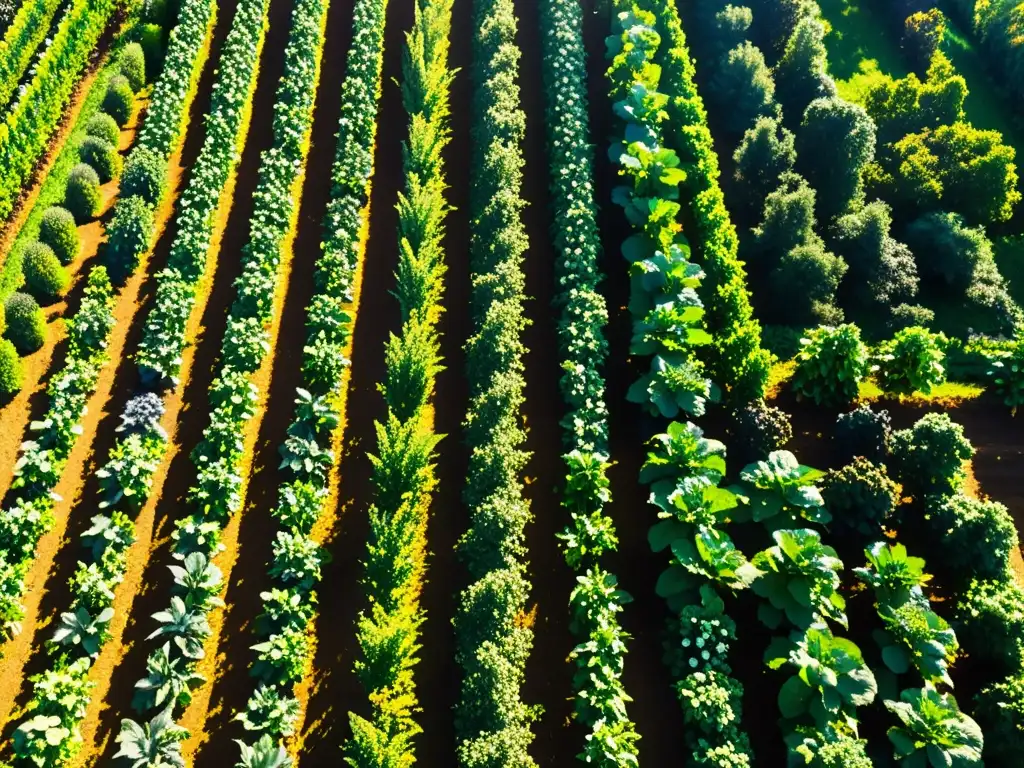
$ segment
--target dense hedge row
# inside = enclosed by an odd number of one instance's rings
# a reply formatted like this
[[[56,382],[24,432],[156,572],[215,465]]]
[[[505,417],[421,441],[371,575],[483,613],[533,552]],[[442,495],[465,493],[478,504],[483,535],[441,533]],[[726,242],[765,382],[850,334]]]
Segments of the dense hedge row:
[[[78,81],[100,36],[108,24],[117,5],[116,0],[77,0],[62,22],[49,47],[36,69],[35,75],[8,115],[0,132],[0,220],[10,214],[22,188],[64,114]]]
[[[71,582],[73,605],[63,616],[52,643],[53,663],[50,669],[34,679],[34,695],[27,708],[29,717],[15,731],[15,756],[20,765],[43,759],[47,765],[63,765],[82,743],[78,725],[87,710],[91,686],[87,678],[91,662],[108,638],[115,588],[124,579],[128,553],[134,541],[134,518],[150,496],[153,479],[167,447],[167,435],[159,424],[165,408],[159,395],[144,391],[130,399],[121,415],[120,435],[102,468],[98,470],[101,513],[93,519],[94,525],[83,536],[86,552]],[[247,111],[235,105],[241,93],[244,106],[253,88],[265,28],[266,0],[250,0],[239,5],[223,51],[218,77],[214,85],[207,135],[183,199],[176,240],[208,238],[217,204],[245,140]],[[185,635],[178,636],[183,623],[188,621],[181,599],[171,609],[159,634],[175,638],[174,646],[187,655],[198,652]],[[216,579],[195,557],[173,572],[176,579],[192,585],[199,579],[207,590]],[[195,227],[188,215],[206,204],[207,219]],[[69,690],[65,697],[53,697],[53,687]],[[177,332],[184,336],[186,316]],[[202,272],[206,252],[196,267]],[[160,311],[159,302],[150,314]]]
[[[640,5],[655,14],[654,26],[665,42],[658,49],[655,60],[662,68],[661,89],[668,99],[664,107],[668,117],[665,124],[663,144],[675,152],[686,175],[680,198],[695,229],[693,240],[697,258],[706,275],[698,291],[707,309],[707,328],[715,337],[709,358],[711,377],[726,389],[726,398],[733,403],[740,404],[763,396],[770,366],[768,353],[761,348],[761,329],[753,314],[743,263],[737,259],[738,237],[729,216],[718,180],[720,172],[704,106],[695,83],[694,68],[675,4],[669,0],[646,0]]]
[[[61,0],[27,0],[22,4],[0,42],[0,105],[7,106],[10,102],[18,84],[47,34],[50,28],[57,10],[62,4]]]
[[[281,739],[292,734],[301,712],[294,688],[308,672],[311,649],[309,630],[317,611],[315,587],[320,582],[323,553],[310,535],[329,498],[329,476],[337,460],[333,447],[339,432],[349,361],[346,356],[354,321],[354,291],[363,254],[363,236],[371,180],[383,62],[383,40],[386,6],[384,0],[360,0],[354,7],[353,36],[347,59],[347,73],[342,85],[342,113],[335,160],[332,169],[333,190],[325,222],[324,245],[314,273],[319,294],[307,310],[307,340],[303,352],[303,389],[298,390],[295,416],[280,450],[288,480],[279,487],[279,501],[272,514],[281,526],[276,533],[269,573],[274,587],[265,594],[266,619],[256,623],[256,661],[251,673],[260,680],[245,709],[235,716],[252,735],[253,743],[242,745],[243,757],[276,755],[285,760]],[[278,613],[275,608],[286,595],[294,598],[294,610]]]
[[[405,192],[399,198],[399,258],[396,296],[402,308],[403,329],[386,343],[387,378],[379,386],[387,404],[387,420],[376,423],[377,453],[371,456],[375,499],[369,511],[370,531],[363,583],[370,606],[359,615],[357,639],[362,652],[354,667],[371,703],[368,719],[350,711],[353,735],[344,750],[350,765],[366,767],[414,762],[413,737],[422,730],[413,717],[419,708],[413,671],[419,660],[420,628],[425,616],[419,602],[424,580],[429,505],[436,485],[433,450],[441,437],[434,432],[431,402],[441,362],[437,326],[442,310],[443,275],[446,268],[442,246],[447,205],[442,154],[449,141],[449,95],[454,73],[448,66],[452,8],[452,0],[418,0],[414,28],[407,33],[403,69],[402,95],[411,126],[404,147]]]
[[[579,757],[585,763],[606,768],[622,768],[637,764],[637,731],[627,712],[628,696],[621,681],[629,636],[621,627],[617,616],[629,597],[617,588],[616,577],[601,566],[602,555],[617,548],[615,525],[602,508],[610,501],[608,429],[603,368],[608,353],[604,330],[609,316],[601,291],[600,245],[594,197],[593,154],[589,139],[586,56],[582,36],[583,14],[578,0],[553,0],[542,5],[543,60],[553,220],[550,232],[560,255],[557,263],[558,291],[555,301],[559,314],[558,332],[562,367],[561,391],[568,410],[562,421],[567,475],[562,504],[572,519],[560,536],[567,562],[577,572],[578,584],[570,595],[571,628],[579,644],[570,654],[577,670],[574,680],[576,715],[589,731]]]
[[[521,215],[525,203],[521,196],[525,115],[520,108],[518,74],[520,51],[515,43],[517,22],[511,0],[477,0],[474,5],[472,137],[473,145],[470,208],[471,298],[472,333],[465,347],[470,397],[464,432],[470,455],[463,500],[470,512],[470,526],[459,542],[459,553],[468,568],[470,585],[462,591],[455,616],[456,660],[463,672],[459,699],[455,708],[458,763],[465,768],[495,765],[496,760],[523,768],[537,765],[528,752],[535,709],[522,702],[520,691],[533,641],[533,627],[525,617],[530,584],[526,573],[524,530],[531,517],[528,501],[524,498],[521,474],[530,455],[521,448],[525,439],[521,410],[525,396],[523,331],[525,327],[523,259],[528,245]]]

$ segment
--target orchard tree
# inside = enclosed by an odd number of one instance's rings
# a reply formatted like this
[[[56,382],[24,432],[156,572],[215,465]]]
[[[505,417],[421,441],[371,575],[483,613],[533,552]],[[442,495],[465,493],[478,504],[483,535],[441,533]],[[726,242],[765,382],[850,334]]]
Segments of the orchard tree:
[[[774,101],[775,83],[761,51],[749,42],[743,42],[720,59],[708,96],[713,98],[724,117],[723,123],[728,133],[739,136],[759,117],[777,114],[778,108]]]
[[[818,192],[818,218],[825,223],[855,208],[863,202],[863,173],[866,165],[873,160],[875,149],[875,125],[864,109],[839,98],[827,98],[814,100],[808,107],[796,139],[798,168]]]
[[[793,170],[796,161],[795,138],[792,132],[782,126],[780,120],[774,117],[761,117],[746,132],[734,155],[737,189],[741,196],[741,203],[748,219],[754,219],[760,212],[769,193],[776,189],[782,176]]]
[[[964,119],[964,104],[968,91],[965,79],[956,73],[947,57],[940,52],[933,56],[925,80],[912,73],[899,80],[878,72],[872,75],[865,93],[864,106],[877,125],[879,142],[884,145],[893,144],[909,134],[959,122]]]
[[[788,126],[800,125],[805,110],[811,102],[819,98],[836,96],[836,85],[827,72],[827,51],[824,41],[826,31],[823,22],[816,17],[806,16],[800,20],[788,41],[783,54],[775,68],[775,77],[778,100],[782,106],[784,120]]]
[[[809,186],[804,178],[794,173],[787,173],[782,177],[780,186],[765,198],[762,224],[753,230],[755,249],[757,256],[755,264],[768,272],[776,265],[783,255],[795,248],[813,241],[817,236],[814,231],[816,225],[815,214],[815,191]]]
[[[698,17],[701,21],[701,28],[710,31],[709,39],[706,43],[716,56],[721,56],[746,41],[753,19],[753,15],[750,7],[729,5],[722,8],[719,0],[702,0],[698,4]]]
[[[783,256],[770,276],[775,316],[776,321],[792,325],[836,324],[843,321],[843,313],[836,301],[836,292],[848,268],[843,259],[828,251],[819,237],[814,237],[808,243],[795,247]]]
[[[942,12],[936,8],[932,8],[926,11],[918,11],[906,17],[904,25],[902,44],[904,49],[915,62],[915,68],[919,71],[926,71],[929,67],[933,58],[941,43],[945,34],[947,26],[946,19]]]

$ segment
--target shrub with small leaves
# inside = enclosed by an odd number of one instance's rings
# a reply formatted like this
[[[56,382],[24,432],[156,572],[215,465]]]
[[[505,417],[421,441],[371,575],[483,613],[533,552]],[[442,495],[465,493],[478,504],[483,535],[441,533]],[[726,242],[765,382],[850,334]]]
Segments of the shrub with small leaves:
[[[849,464],[841,468],[828,471],[825,476],[821,490],[826,506],[832,515],[834,525],[840,534],[848,532],[867,537],[877,537],[881,535],[884,523],[892,514],[898,501],[897,486],[889,477],[884,466],[872,462],[865,458],[858,456]]]
[[[136,42],[128,44],[121,52],[119,60],[119,67],[122,75],[126,80],[132,91],[136,93],[144,87],[146,82],[146,69],[145,56],[141,45]]]
[[[752,402],[733,414],[733,440],[729,447],[729,456],[741,466],[762,459],[774,451],[782,450],[793,436],[793,432],[789,416],[781,409],[768,405],[761,399]]]
[[[894,477],[903,487],[905,494],[917,499],[929,494],[951,495],[961,488],[966,476],[963,464],[974,455],[974,448],[964,435],[963,427],[953,422],[947,414],[929,413],[911,427],[894,433],[891,440],[891,457],[888,465]]]
[[[166,163],[160,154],[145,146],[139,145],[131,152],[124,167],[119,190],[122,198],[130,196],[138,196],[151,205],[156,205],[163,192],[166,173]]]
[[[983,676],[990,681],[1010,675],[1019,674],[1024,667],[1024,591],[1011,581],[984,581],[974,580],[961,592],[952,609],[951,621],[956,630],[959,642],[966,653],[982,665],[976,674],[987,673]]]
[[[838,416],[834,437],[839,458],[843,461],[849,462],[858,455],[875,462],[884,462],[888,455],[890,438],[892,433],[890,417],[887,410],[873,411],[870,405],[864,404],[852,411]]]
[[[52,248],[60,262],[65,265],[69,264],[77,257],[80,245],[80,241],[74,216],[69,210],[58,206],[52,206],[45,211],[40,221],[39,240]]]
[[[29,244],[24,250],[22,267],[26,288],[36,299],[45,302],[51,302],[64,294],[69,284],[69,276],[51,247],[37,241]]]
[[[85,223],[94,218],[99,212],[102,201],[99,176],[91,166],[84,162],[76,165],[69,174],[66,186],[64,204],[66,208],[72,212],[78,223]]]
[[[1010,766],[1024,754],[1024,673],[1017,673],[1004,681],[985,688],[975,698],[974,715],[985,735],[983,757],[990,766]]]
[[[127,78],[122,75],[117,75],[110,79],[102,107],[105,112],[111,115],[118,125],[123,127],[129,120],[132,114],[134,101],[134,94]]]
[[[1017,549],[1019,542],[1015,523],[1004,505],[991,501],[985,501],[958,494],[942,499],[934,499],[935,503],[929,505],[928,517],[935,541],[942,555],[937,560],[941,568],[958,582],[965,583],[972,579],[987,580],[1005,580],[1009,578],[1011,553]]]
[[[16,292],[7,299],[5,306],[5,310],[7,322],[6,334],[21,354],[28,354],[37,350],[44,344],[47,334],[47,329],[45,317],[38,303],[29,294]]]
[[[148,392],[134,397],[128,401],[121,415],[121,424],[116,428],[117,432],[130,434],[135,433],[142,435],[155,434],[166,438],[166,433],[159,423],[165,411],[165,407],[162,400],[156,393]]]
[[[879,383],[883,391],[897,394],[930,393],[933,387],[942,383],[946,379],[944,366],[946,339],[942,333],[935,334],[922,327],[910,327],[899,331],[893,338],[882,345],[878,359],[879,373]]]
[[[9,395],[19,391],[23,383],[23,372],[19,357],[13,343],[8,339],[0,339],[0,395]]]
[[[115,145],[98,138],[89,136],[83,141],[79,150],[81,159],[95,170],[101,182],[105,183],[119,178],[122,168],[122,159]]]
[[[136,270],[142,255],[148,248],[153,235],[154,220],[153,209],[142,197],[132,195],[120,200],[116,208],[114,216],[107,229],[108,241],[104,255],[104,261],[113,283],[121,285]]]
[[[860,329],[851,323],[836,327],[820,326],[800,341],[802,346],[796,358],[797,365],[793,379],[793,385],[796,392],[820,405],[835,406],[850,403],[856,398],[859,384],[868,371],[868,351],[860,336]]]
[[[112,145],[117,146],[120,140],[120,129],[116,121],[109,115],[103,112],[99,112],[91,118],[86,127],[86,135],[92,137],[102,140]]]

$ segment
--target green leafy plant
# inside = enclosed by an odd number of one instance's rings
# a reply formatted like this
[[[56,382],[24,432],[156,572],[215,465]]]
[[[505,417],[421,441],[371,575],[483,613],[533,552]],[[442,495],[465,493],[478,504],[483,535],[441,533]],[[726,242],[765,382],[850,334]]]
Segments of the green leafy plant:
[[[1018,549],[1019,543],[1016,526],[1006,507],[997,502],[974,499],[961,493],[944,498],[930,499],[928,514],[929,525],[933,532],[937,547],[941,552],[940,561],[944,572],[948,573],[956,583],[967,584],[971,579],[988,580],[1005,580],[1009,578],[1011,553]]]
[[[959,647],[955,633],[943,619],[920,602],[909,602],[897,607],[890,607],[879,604],[879,613],[886,628],[875,631],[874,637],[881,649],[883,662],[896,675],[904,674],[912,667],[918,671],[926,683],[953,685],[948,673],[948,667],[955,659]]]
[[[897,332],[893,338],[881,346],[878,355],[878,379],[883,391],[897,394],[930,393],[933,388],[945,380],[944,366],[946,338],[941,334],[934,334],[921,327],[910,327]]]
[[[801,339],[801,349],[796,358],[796,367],[793,378],[793,385],[796,392],[820,405],[834,406],[850,403],[857,397],[858,386],[868,372],[869,362],[867,347],[861,340],[859,328],[851,323],[837,327],[823,326],[813,330],[807,337]]]
[[[974,580],[962,591],[952,609],[952,620],[963,648],[977,661],[984,664],[991,673],[1000,676],[1017,674],[1024,666],[1024,591],[1013,582],[1003,581],[997,582]]]
[[[974,715],[984,734],[985,739],[983,757],[991,765],[1011,765],[1024,747],[1024,675],[1017,673],[1015,675],[982,690],[975,698]]]
[[[205,677],[188,669],[188,659],[173,654],[169,642],[164,644],[147,659],[147,676],[136,683],[132,707],[141,713],[154,709],[172,708],[176,705],[186,707],[191,702],[191,690],[207,681]]]
[[[864,404],[849,412],[841,415],[837,418],[834,439],[843,461],[851,461],[858,456],[862,456],[870,461],[878,463],[884,462],[888,455],[891,435],[891,421],[887,410],[873,411],[870,405]]]
[[[823,524],[830,522],[831,516],[824,505],[824,499],[814,483],[825,475],[820,471],[800,464],[792,453],[785,451],[775,451],[766,460],[747,465],[740,474],[740,483],[734,490],[742,501],[735,514],[736,520],[751,520],[762,523],[771,531],[794,526],[801,521]]]
[[[876,537],[882,533],[883,526],[892,515],[899,499],[897,485],[889,477],[883,465],[875,464],[859,455],[849,464],[839,469],[829,470],[822,481],[822,496],[833,519],[833,524],[839,533],[852,533],[864,537]]]
[[[1014,341],[1007,356],[989,354],[985,356],[990,366],[988,375],[994,386],[995,391],[1004,399],[1004,403],[1009,406],[1014,414],[1019,406],[1024,402],[1024,336],[1018,336]]]
[[[771,669],[779,669],[786,665],[796,668],[797,672],[782,685],[778,697],[779,709],[785,718],[794,720],[808,714],[819,729],[838,720],[856,724],[855,709],[872,703],[877,692],[877,684],[873,674],[865,663],[860,650],[852,641],[834,636],[825,624],[814,624],[807,628],[795,643],[780,638],[776,639],[766,653],[765,661]]]
[[[759,604],[758,618],[771,629],[778,629],[784,619],[799,630],[805,629],[815,622],[830,620],[846,627],[845,600],[839,593],[840,580],[838,571],[843,567],[833,548],[822,544],[820,534],[809,529],[777,530],[772,535],[777,545],[758,553],[751,562],[761,573],[751,585],[754,592],[769,602]]]
[[[879,604],[894,607],[899,607],[909,602],[924,603],[926,599],[923,593],[923,587],[932,579],[931,575],[925,572],[925,561],[921,558],[909,556],[906,548],[903,544],[878,541],[864,551],[868,561],[868,566],[853,569],[854,574],[874,590]]]
[[[982,732],[975,721],[960,711],[955,699],[951,694],[940,694],[927,683],[923,688],[903,690],[899,701],[885,701],[885,706],[898,717],[902,725],[889,728],[888,735],[894,747],[896,757],[904,767],[929,766],[936,768],[978,766],[982,765]]]
[[[171,708],[167,707],[148,722],[141,725],[131,720],[122,720],[121,729],[115,741],[121,746],[113,758],[122,758],[130,762],[132,768],[147,768],[151,766],[167,766],[171,768],[185,768],[186,763],[180,751],[180,743],[188,737],[189,733],[186,729],[174,723]]]

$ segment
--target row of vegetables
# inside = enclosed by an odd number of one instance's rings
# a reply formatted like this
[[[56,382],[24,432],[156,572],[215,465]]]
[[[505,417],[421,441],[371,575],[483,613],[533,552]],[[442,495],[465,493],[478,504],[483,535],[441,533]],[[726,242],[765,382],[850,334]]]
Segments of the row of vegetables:
[[[6,218],[12,210],[24,183],[32,171],[64,114],[72,95],[101,35],[110,22],[118,4],[113,0],[76,0],[64,18],[36,69],[34,76],[4,121],[4,130],[0,132],[0,218]]]
[[[324,224],[324,245],[315,267],[316,296],[307,310],[306,339],[302,357],[303,387],[297,391],[295,414],[280,452],[287,480],[278,488],[278,503],[271,513],[278,523],[268,575],[273,588],[261,594],[265,609],[252,628],[258,642],[252,646],[256,658],[251,670],[257,682],[244,710],[236,716],[250,736],[241,742],[241,765],[284,767],[291,764],[282,742],[295,731],[302,714],[296,688],[309,673],[313,643],[310,630],[318,611],[316,588],[321,579],[321,565],[326,555],[313,537],[331,499],[331,474],[336,469],[347,387],[351,340],[358,304],[356,293],[364,252],[370,184],[374,168],[374,149],[383,65],[383,35],[387,3],[382,0],[358,0],[353,9],[353,39],[347,57],[346,75],[341,87],[342,111],[332,175],[332,192]],[[326,2],[318,12],[326,14]]]
[[[70,584],[72,600],[51,643],[52,667],[34,679],[33,697],[27,707],[28,717],[16,730],[15,755],[17,763],[64,765],[82,745],[78,725],[85,715],[94,683],[88,679],[90,666],[112,634],[114,591],[124,577],[134,541],[134,518],[146,502],[167,443],[167,435],[160,423],[165,404],[156,393],[144,390],[129,400],[121,415],[118,438],[97,475],[99,487],[98,515],[83,536],[84,553]],[[205,208],[207,214],[194,226],[180,213],[177,240],[200,239],[213,224],[213,215],[245,135],[244,110],[231,107],[235,94],[251,92],[264,25],[265,4],[240,5],[225,46],[220,77],[215,85],[206,138],[180,209],[184,212]],[[180,22],[200,29],[204,38],[213,12],[209,3],[205,12],[195,7]],[[139,257],[149,245],[150,231],[144,232],[136,245],[131,266],[119,275],[122,280],[137,266]],[[200,59],[201,41],[190,34],[171,38]],[[186,72],[175,72],[168,76],[193,85],[198,75],[191,61]],[[118,204],[114,221],[140,196],[127,194]],[[175,99],[182,91],[173,88],[162,90],[184,111],[190,98]],[[188,563],[174,578],[187,581],[197,570]],[[160,634],[173,635],[173,619],[167,619]],[[115,244],[115,234],[110,230],[110,248]],[[173,123],[184,124],[180,112]],[[151,221],[153,211],[143,202]],[[166,172],[166,159],[159,166]]]
[[[30,0],[21,5],[0,41],[0,104],[5,105],[9,104],[18,84],[47,34],[58,9],[63,5],[62,0]]]
[[[432,402],[441,361],[437,324],[442,311],[445,219],[450,207],[445,199],[446,182],[442,155],[450,137],[449,99],[454,73],[448,66],[452,12],[452,0],[418,0],[413,28],[407,32],[403,63],[402,95],[410,130],[403,148],[405,188],[398,201],[398,262],[395,295],[401,307],[402,325],[399,335],[392,335],[385,346],[386,380],[378,385],[387,405],[386,421],[376,423],[377,448],[372,460],[373,501],[369,510],[370,528],[363,583],[370,605],[360,613],[356,630],[360,653],[354,668],[369,698],[369,717],[350,711],[352,735],[343,748],[350,765],[412,764],[415,759],[413,738],[421,731],[415,716],[419,706],[413,670],[419,661],[420,629],[425,617],[420,601],[426,567],[428,511],[436,483],[434,449],[441,438],[433,429]]]
[[[621,767],[638,764],[637,731],[627,712],[628,697],[622,679],[629,636],[619,624],[619,615],[630,596],[618,588],[616,576],[601,565],[603,556],[615,550],[618,543],[614,522],[604,509],[610,501],[608,426],[603,369],[608,353],[604,331],[609,314],[599,286],[603,276],[600,265],[601,248],[596,218],[592,147],[589,142],[586,53],[583,42],[583,13],[578,0],[555,0],[542,6],[544,88],[547,99],[547,130],[553,222],[551,233],[558,252],[556,305],[559,311],[558,331],[562,366],[561,391],[567,410],[562,422],[567,474],[562,503],[570,520],[560,537],[567,563],[577,573],[577,585],[570,595],[571,629],[578,643],[570,655],[576,669],[573,680],[576,718],[589,730],[579,759],[594,766]]]
[[[536,766],[528,751],[533,735],[529,727],[538,712],[520,698],[534,634],[527,603],[530,588],[525,559],[525,528],[531,517],[521,474],[528,460],[521,411],[525,396],[523,329],[526,325],[523,262],[528,243],[521,216],[525,116],[520,107],[518,78],[520,52],[516,44],[517,21],[511,0],[475,0],[473,14],[472,119],[473,133],[470,220],[471,335],[465,345],[469,401],[463,433],[470,456],[463,499],[471,517],[457,550],[469,573],[469,584],[460,594],[455,616],[456,660],[462,671],[461,689],[455,709],[457,760],[465,768],[493,765],[496,754],[509,765]]]
[[[206,681],[199,669],[211,631],[209,615],[223,604],[218,595],[224,587],[223,574],[212,561],[223,548],[221,540],[226,524],[243,506],[250,459],[245,436],[253,429],[262,396],[252,379],[270,355],[273,328],[281,304],[291,251],[289,242],[298,214],[299,187],[305,170],[328,4],[322,0],[302,0],[293,7],[292,23],[274,109],[272,146],[261,155],[248,243],[242,251],[241,268],[222,343],[219,368],[209,391],[210,421],[191,456],[197,477],[187,496],[194,512],[178,521],[170,570],[173,577],[168,608],[152,616],[159,624],[149,638],[158,640],[147,661],[147,675],[137,682],[134,708],[143,715],[156,713],[147,726],[128,719],[121,721],[121,754],[130,758],[164,748],[172,756],[189,732],[172,721],[175,711],[183,711],[191,699],[191,690]],[[300,535],[278,537],[275,553],[286,588],[265,593],[265,613],[260,620],[276,626],[297,619],[306,622],[293,582],[306,583],[319,567],[316,546]],[[237,82],[223,81],[225,104],[233,102],[231,89],[254,88],[267,4],[252,6],[236,42],[244,65]],[[227,154],[218,153],[220,167],[210,166],[209,200],[215,202],[212,191],[222,189],[231,171],[231,146],[225,139],[245,132],[247,100],[220,112],[224,132],[220,146],[230,147]],[[291,654],[266,653],[259,664],[268,680],[287,676],[303,666],[302,645],[286,647]],[[270,737],[244,748],[265,759],[281,750]],[[175,379],[178,373],[163,369],[163,377]],[[233,56],[230,37],[224,57]],[[206,253],[209,240],[195,256]],[[209,212],[198,221],[213,220]]]

